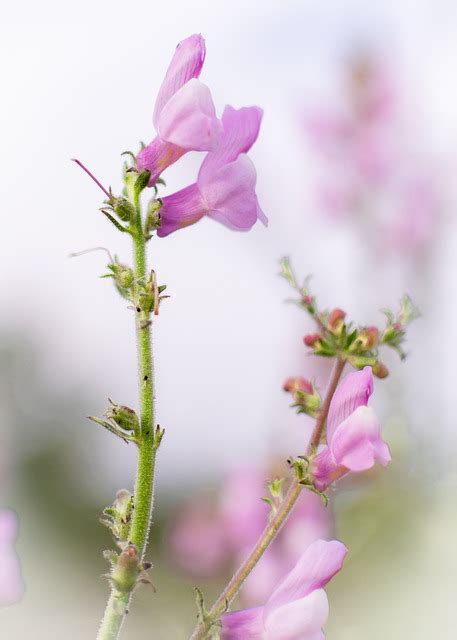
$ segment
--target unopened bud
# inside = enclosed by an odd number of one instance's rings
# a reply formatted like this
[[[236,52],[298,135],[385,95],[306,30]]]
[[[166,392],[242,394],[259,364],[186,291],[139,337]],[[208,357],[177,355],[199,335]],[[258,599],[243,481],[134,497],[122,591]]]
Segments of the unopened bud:
[[[385,364],[379,361],[378,361],[373,365],[372,369],[373,375],[380,379],[386,378],[389,374],[389,371]]]
[[[125,198],[121,197],[116,199],[113,205],[114,211],[119,218],[124,221],[130,221],[134,219],[135,213],[135,209],[131,202]]]
[[[330,314],[328,320],[328,326],[331,331],[338,331],[343,324],[346,314],[342,309],[336,308]]]
[[[110,399],[110,405],[106,412],[106,418],[116,423],[119,427],[125,431],[137,431],[139,428],[139,420],[137,415],[134,410],[126,406],[114,404]]]
[[[359,340],[362,347],[367,350],[371,350],[378,345],[379,339],[379,330],[374,326],[370,326],[361,330],[358,336],[358,340]]]
[[[308,334],[304,336],[303,341],[306,346],[310,347],[314,347],[318,341],[319,342],[321,339],[321,335],[317,333],[313,334]]]
[[[136,546],[132,544],[127,544],[119,556],[116,563],[113,567],[111,574],[111,579],[118,591],[127,593],[131,592],[137,583],[141,569],[139,555]]]
[[[297,391],[301,391],[308,394],[312,394],[314,392],[313,387],[310,381],[302,377],[289,377],[285,382],[283,386],[284,391],[294,393]]]

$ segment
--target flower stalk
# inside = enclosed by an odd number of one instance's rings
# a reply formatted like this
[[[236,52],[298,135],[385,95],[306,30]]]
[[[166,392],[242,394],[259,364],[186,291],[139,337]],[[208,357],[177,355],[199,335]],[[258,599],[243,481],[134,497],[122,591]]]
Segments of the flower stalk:
[[[201,618],[194,631],[190,640],[204,640],[211,629],[217,622],[222,614],[226,611],[238,593],[243,584],[284,524],[298,499],[304,487],[296,476],[292,481],[287,492],[273,517],[270,521],[250,554],[233,576],[210,610]],[[331,401],[336,389],[345,365],[345,359],[338,357],[335,364],[325,397],[314,428],[308,448],[307,455],[311,455],[322,437]]]
[[[137,341],[140,406],[139,428],[136,440],[138,448],[138,457],[134,496],[134,507],[128,537],[128,546],[113,562],[110,576],[111,592],[96,640],[117,640],[134,590],[139,581],[145,581],[142,577],[143,561],[148,541],[153,503],[155,462],[157,451],[164,432],[154,424],[154,402],[153,361],[151,331],[151,305],[142,305],[139,301],[147,281],[146,239],[143,230],[139,192],[132,189],[131,200],[135,210],[131,233],[133,241],[134,265],[134,282],[132,296],[135,303],[135,321]]]

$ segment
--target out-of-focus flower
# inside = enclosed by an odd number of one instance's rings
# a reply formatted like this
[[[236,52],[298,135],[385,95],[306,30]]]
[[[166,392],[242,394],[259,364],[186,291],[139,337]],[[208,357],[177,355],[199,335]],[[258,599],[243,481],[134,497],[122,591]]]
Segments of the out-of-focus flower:
[[[154,111],[153,120],[157,135],[137,156],[137,166],[140,171],[147,169],[151,172],[150,184],[154,184],[162,172],[188,151],[209,151],[217,148],[222,128],[220,121],[217,118],[209,88],[198,80],[205,57],[205,40],[199,35],[193,35],[179,43],[166,74],[157,97]]]
[[[305,128],[314,150],[321,160],[316,189],[317,200],[321,209],[334,217],[351,218],[366,235],[368,240],[378,251],[395,250],[400,256],[422,253],[433,239],[443,206],[442,198],[438,197],[439,186],[432,166],[425,173],[420,167],[420,153],[413,149],[418,143],[408,143],[409,136],[400,117],[400,103],[397,84],[392,71],[384,62],[366,53],[352,58],[347,65],[339,104],[334,107],[324,105],[306,113]]]
[[[324,636],[322,628],[328,618],[328,598],[323,588],[341,568],[348,550],[343,544],[335,540],[328,542],[319,539],[308,547],[294,567],[275,588],[264,606],[224,614],[221,619],[222,626],[221,633],[222,640],[322,640]]]
[[[19,562],[14,546],[17,536],[18,527],[16,514],[11,509],[0,509],[0,606],[6,606],[18,602],[22,597],[24,589]]]
[[[197,182],[169,196],[162,198],[162,207],[160,211],[160,226],[157,233],[162,237],[196,222],[206,215],[234,230],[250,230],[258,218],[262,223],[267,224],[267,218],[260,208],[255,191],[256,179],[256,169],[246,154],[252,146],[257,138],[262,117],[262,110],[257,107],[247,107],[237,110],[227,105],[222,116],[223,132],[218,149],[208,153],[201,166],[198,176]]]
[[[170,537],[170,554],[176,564],[194,577],[207,577],[220,575],[224,569],[232,570],[248,555],[267,523],[269,510],[262,499],[266,494],[266,479],[270,473],[251,468],[238,468],[229,473],[224,482],[217,502],[203,501],[199,498],[194,499],[181,510],[175,521]],[[286,524],[248,578],[241,594],[244,602],[248,604],[264,601],[284,574],[291,569],[306,547],[318,538],[330,537],[332,516],[330,508],[325,508],[320,497],[310,491],[303,491]]]
[[[339,386],[331,402],[327,422],[327,446],[314,458],[312,471],[316,487],[320,490],[324,490],[335,480],[350,472],[360,472],[370,469],[377,461],[384,466],[388,464],[391,458],[388,446],[381,438],[380,427],[373,410],[367,406],[368,400],[373,391],[373,379],[371,367],[366,367],[361,371],[353,372],[347,375]]]

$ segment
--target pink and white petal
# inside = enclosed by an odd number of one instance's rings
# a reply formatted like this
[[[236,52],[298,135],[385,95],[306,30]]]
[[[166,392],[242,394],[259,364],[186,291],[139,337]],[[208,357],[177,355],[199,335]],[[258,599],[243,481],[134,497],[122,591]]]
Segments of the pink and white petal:
[[[232,162],[236,160],[240,154],[247,153],[257,139],[263,114],[262,109],[256,106],[250,107],[245,107],[237,110],[227,104],[222,117],[223,133],[221,137],[220,143],[216,151],[207,155],[202,164],[200,169],[199,178],[204,179],[212,174],[224,165]]]
[[[306,550],[293,568],[278,585],[268,601],[265,609],[269,611],[292,601],[305,597],[313,591],[324,587],[331,579],[341,569],[348,550],[341,542],[335,540],[331,541],[315,540]]]
[[[159,114],[157,122],[157,130],[160,137],[164,140],[186,150],[209,151],[217,149],[222,131],[222,123],[217,119],[213,101],[208,87],[196,79],[191,79],[171,97]]]
[[[160,237],[164,237],[177,230],[193,224],[198,221],[208,212],[207,206],[202,197],[198,187],[195,183],[173,194],[162,198],[162,206],[160,210],[160,226],[156,233]]]
[[[250,230],[257,220],[259,206],[255,191],[256,175],[255,167],[247,156],[241,155],[236,161],[223,166],[206,181],[199,179],[199,183],[202,194],[208,205],[210,211],[209,216],[228,227],[235,230]]]
[[[265,633],[263,621],[263,606],[254,608],[227,613],[222,615],[221,620],[221,640],[263,640],[265,637]]]
[[[323,589],[318,589],[313,591],[305,597],[287,603],[276,608],[270,609],[265,612],[265,618],[266,640],[316,640],[316,638],[322,637],[322,627],[327,621],[329,608],[326,594]]]
[[[327,442],[330,444],[334,433],[339,425],[355,411],[360,406],[366,406],[373,391],[373,377],[371,367],[367,366],[363,370],[350,373],[346,376],[339,385],[334,395],[330,405],[327,422]]]
[[[382,442],[380,434],[380,427],[374,411],[369,407],[363,406],[359,406],[347,419],[340,424],[335,432],[330,445],[331,450],[337,463],[355,472],[367,470],[373,466],[377,457],[375,446],[379,448],[379,443]]]
[[[373,446],[375,451],[375,455],[377,460],[382,466],[386,466],[390,463],[391,459],[391,455],[389,446],[380,438],[373,443]]]
[[[194,34],[179,43],[176,49],[157,96],[154,110],[153,121],[156,128],[159,116],[164,106],[176,92],[190,80],[199,76],[205,59],[205,42],[200,34]]]

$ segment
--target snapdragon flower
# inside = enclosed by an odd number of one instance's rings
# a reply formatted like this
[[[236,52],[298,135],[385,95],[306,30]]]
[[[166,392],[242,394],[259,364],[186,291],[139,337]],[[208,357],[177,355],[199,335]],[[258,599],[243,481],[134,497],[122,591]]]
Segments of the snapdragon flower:
[[[342,381],[334,395],[330,407],[327,422],[327,444],[317,455],[313,460],[312,469],[316,487],[323,491],[335,480],[350,472],[361,472],[369,469],[378,461],[382,466],[386,466],[391,460],[390,452],[387,445],[382,439],[380,432],[380,426],[372,408],[367,406],[369,398],[373,391],[373,376],[371,367],[366,366],[363,370],[350,373]]]

